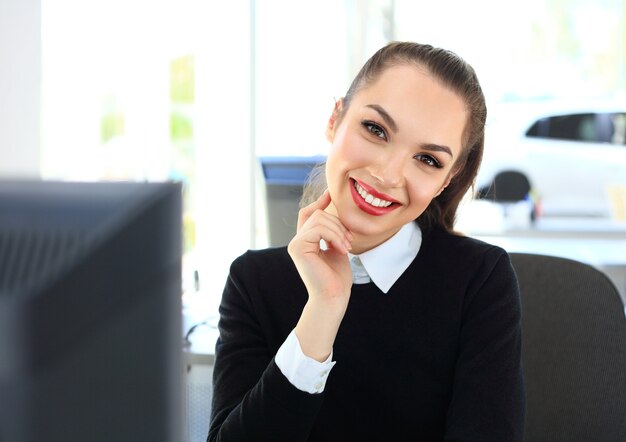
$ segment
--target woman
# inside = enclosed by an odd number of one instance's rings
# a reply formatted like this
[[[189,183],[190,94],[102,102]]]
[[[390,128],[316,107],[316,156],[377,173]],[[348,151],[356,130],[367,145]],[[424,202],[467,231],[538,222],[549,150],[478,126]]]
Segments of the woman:
[[[362,68],[343,99],[337,102],[328,123],[327,136],[331,146],[325,167],[325,192],[299,212],[297,233],[288,247],[248,252],[233,262],[220,307],[220,336],[216,348],[211,426],[208,441],[276,440],[295,441],[373,440],[466,441],[521,441],[524,413],[519,292],[508,256],[502,249],[453,233],[453,223],[458,204],[473,183],[482,156],[486,110],[484,97],[473,69],[453,53],[426,45],[396,42],[381,49]]]

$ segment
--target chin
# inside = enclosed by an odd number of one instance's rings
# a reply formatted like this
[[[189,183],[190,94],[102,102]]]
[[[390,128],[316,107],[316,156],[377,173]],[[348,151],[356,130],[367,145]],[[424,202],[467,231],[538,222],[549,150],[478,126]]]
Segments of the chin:
[[[339,218],[346,228],[354,234],[365,237],[370,236],[379,236],[383,235],[387,232],[397,230],[402,227],[403,224],[396,226],[390,225],[386,223],[381,223],[381,217],[376,217],[368,216],[369,219],[365,219],[357,214],[353,213],[349,213],[344,216],[340,214]]]

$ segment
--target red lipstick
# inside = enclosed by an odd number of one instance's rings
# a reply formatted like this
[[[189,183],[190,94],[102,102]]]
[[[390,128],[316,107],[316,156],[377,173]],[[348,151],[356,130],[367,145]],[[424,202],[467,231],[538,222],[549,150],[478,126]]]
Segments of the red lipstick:
[[[350,178],[351,195],[358,208],[369,214],[375,216],[381,216],[390,213],[401,205],[397,200],[390,196],[377,191],[370,186],[360,181]],[[366,202],[356,189],[354,184],[355,182],[367,192],[376,198],[392,202],[392,204],[386,207],[376,207]]]

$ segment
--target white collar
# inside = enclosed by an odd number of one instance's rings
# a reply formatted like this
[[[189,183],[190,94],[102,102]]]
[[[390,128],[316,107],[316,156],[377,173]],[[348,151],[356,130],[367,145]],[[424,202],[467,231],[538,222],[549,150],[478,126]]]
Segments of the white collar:
[[[354,279],[355,283],[363,282],[363,269],[378,288],[386,294],[394,284],[409,266],[418,254],[422,240],[422,232],[416,222],[410,222],[402,227],[396,234],[380,245],[370,250],[358,255],[349,254],[354,276],[359,275],[359,280]],[[362,268],[358,270],[359,264],[359,259],[362,264]],[[354,257],[358,257],[355,263]]]

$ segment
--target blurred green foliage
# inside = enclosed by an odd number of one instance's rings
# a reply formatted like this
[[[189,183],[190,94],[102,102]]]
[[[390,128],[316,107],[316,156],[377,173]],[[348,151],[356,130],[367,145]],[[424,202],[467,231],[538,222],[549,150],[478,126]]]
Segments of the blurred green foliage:
[[[100,122],[100,137],[102,144],[116,137],[124,134],[125,130],[125,120],[124,115],[119,106],[116,97],[112,95],[107,95],[102,100],[102,112]]]
[[[170,114],[170,137],[172,141],[178,141],[187,140],[193,138],[193,122],[191,118],[179,112],[173,111]]]
[[[176,59],[171,62],[170,69],[171,78],[170,97],[172,103],[194,103],[195,99],[195,60],[193,55],[187,55]]]
[[[189,252],[195,247],[196,239],[196,222],[194,213],[195,203],[196,174],[194,128],[195,78],[195,60],[193,55],[186,55],[170,61],[170,139],[171,143],[170,176],[182,181],[184,185],[184,224],[183,229],[184,251]]]

